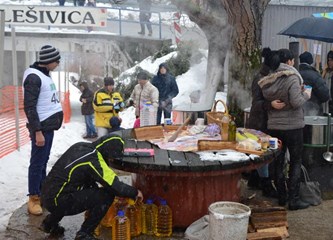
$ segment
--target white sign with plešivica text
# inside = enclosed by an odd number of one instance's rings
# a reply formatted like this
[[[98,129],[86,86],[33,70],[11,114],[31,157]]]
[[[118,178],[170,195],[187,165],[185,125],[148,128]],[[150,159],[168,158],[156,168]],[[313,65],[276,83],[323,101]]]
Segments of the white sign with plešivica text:
[[[13,25],[25,25],[29,26],[34,25],[38,25],[59,26],[57,27],[66,26],[85,26],[106,27],[107,17],[107,11],[105,8],[83,7],[60,7],[44,6],[4,5],[0,5],[0,10],[5,10],[5,23]]]

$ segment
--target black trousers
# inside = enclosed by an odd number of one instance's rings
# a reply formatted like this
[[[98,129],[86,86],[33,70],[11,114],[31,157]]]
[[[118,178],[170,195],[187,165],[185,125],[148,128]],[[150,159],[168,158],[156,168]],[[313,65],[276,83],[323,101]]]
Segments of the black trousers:
[[[151,16],[151,13],[140,12],[139,14],[139,18],[141,30],[142,33],[145,33],[145,25],[146,25],[149,32],[150,33],[152,32],[152,28],[150,20]]]
[[[80,230],[87,233],[92,233],[98,225],[107,212],[113,201],[115,196],[104,188],[99,188],[95,188],[83,189],[83,190],[64,195],[59,198],[57,206],[55,206],[53,200],[42,202],[43,206],[51,213],[45,219],[47,225],[55,225],[59,223],[64,216],[76,215],[85,211],[88,210],[89,214],[83,223]]]
[[[293,130],[270,130],[269,133],[271,136],[276,137],[281,140],[283,145],[282,152],[277,158],[274,163],[275,169],[275,180],[277,189],[280,197],[287,197],[286,181],[286,177],[284,172],[285,160],[285,153],[288,148],[290,155],[290,162],[288,174],[289,176],[288,187],[289,201],[294,200],[299,197],[299,192],[301,169],[302,160],[303,142],[303,129],[297,129]]]

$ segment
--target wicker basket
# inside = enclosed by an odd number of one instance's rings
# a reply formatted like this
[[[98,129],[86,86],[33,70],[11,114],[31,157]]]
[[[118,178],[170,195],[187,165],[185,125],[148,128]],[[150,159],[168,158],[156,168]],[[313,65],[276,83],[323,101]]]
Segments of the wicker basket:
[[[222,100],[216,100],[211,110],[211,112],[207,112],[206,115],[207,119],[207,123],[210,124],[214,123],[220,126],[222,125],[222,119],[224,115],[228,115],[228,116],[230,120],[230,117],[227,106]],[[216,107],[219,102],[223,104],[225,109],[225,112],[216,111]]]

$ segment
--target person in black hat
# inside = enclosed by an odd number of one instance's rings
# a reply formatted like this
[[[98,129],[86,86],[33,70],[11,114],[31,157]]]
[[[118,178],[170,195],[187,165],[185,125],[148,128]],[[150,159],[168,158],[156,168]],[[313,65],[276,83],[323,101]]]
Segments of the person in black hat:
[[[117,131],[124,130],[123,126],[122,128],[121,125],[122,120],[121,118],[117,116],[113,116],[112,118],[111,116],[110,122],[111,130],[110,128],[109,133]]]
[[[43,211],[40,204],[40,187],[46,175],[46,168],[49,157],[54,135],[54,130],[57,130],[61,127],[63,119],[63,113],[62,108],[56,87],[50,75],[50,71],[52,71],[59,65],[61,57],[58,49],[50,45],[44,45],[37,54],[37,61],[30,66],[24,73],[23,79],[24,101],[24,109],[27,119],[27,127],[29,130],[31,141],[31,152],[30,163],[28,173],[28,194],[29,198],[28,205],[28,213],[35,215],[41,215]]]
[[[125,105],[122,97],[119,92],[114,91],[114,87],[115,83],[112,77],[104,77],[104,87],[96,91],[94,95],[93,106],[95,113],[95,125],[97,128],[97,133],[99,137],[103,136],[103,135],[107,134],[111,127],[109,120],[114,116],[119,116],[119,112],[124,110]]]
[[[115,196],[132,198],[134,200],[143,198],[141,191],[120,181],[115,172],[107,165],[115,159],[121,159],[123,155],[124,141],[121,137],[115,134],[108,134],[91,143],[89,142],[78,142],[71,146],[56,162],[47,176],[42,188],[41,200],[43,205],[50,213],[43,221],[40,227],[41,230],[53,236],[59,236],[63,234],[65,230],[59,223],[63,217],[78,214],[88,210],[87,217],[82,224],[81,228],[77,233],[75,239],[95,239],[93,232],[109,209],[115,197]]]
[[[309,52],[306,51],[299,56],[300,62],[299,71],[304,81],[304,85],[311,86],[312,88],[311,98],[306,102],[304,103],[303,107],[305,116],[319,116],[323,115],[323,103],[329,100],[329,90],[324,80],[316,69],[312,66],[313,62],[313,55]]]

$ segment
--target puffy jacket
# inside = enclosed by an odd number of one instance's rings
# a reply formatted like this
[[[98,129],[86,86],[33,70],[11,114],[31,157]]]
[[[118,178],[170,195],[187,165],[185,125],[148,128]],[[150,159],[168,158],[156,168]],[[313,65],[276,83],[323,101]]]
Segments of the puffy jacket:
[[[80,102],[82,102],[81,109],[81,114],[84,115],[90,115],[94,113],[94,109],[92,103],[94,95],[92,91],[89,88],[87,83],[85,82],[81,83],[81,84],[84,88],[84,89],[80,97]],[[82,101],[82,99],[85,99],[86,101],[84,104]]]
[[[93,107],[95,111],[95,123],[96,127],[100,127],[111,128],[109,121],[110,120],[112,116],[118,116],[118,112],[123,110],[125,105],[124,106],[123,99],[119,92],[114,92],[110,93],[104,88],[102,88],[95,92],[93,103]]]
[[[316,115],[322,115],[323,113],[323,108],[322,103],[323,103],[329,100],[330,95],[329,90],[324,80],[319,73],[315,68],[305,63],[301,63],[299,66],[299,71],[304,81],[305,86],[306,85],[310,85],[312,87],[312,91],[310,100],[305,103],[303,107],[304,111],[305,116]]]
[[[137,84],[134,88],[130,97],[132,100],[133,98],[136,107],[135,112],[136,116],[140,116],[140,108],[141,108],[144,101],[150,101],[157,110],[158,105],[158,101],[159,95],[158,89],[149,82],[147,82],[143,87],[139,84]]]
[[[39,114],[37,110],[37,106],[40,93],[42,86],[42,80],[37,74],[31,73],[26,76],[23,80],[24,96],[24,110],[28,121],[27,126],[31,134],[37,131],[48,131],[57,130],[61,127],[63,119],[63,111],[61,110],[53,114],[45,119],[41,121],[40,120]],[[41,67],[36,63],[35,63],[29,67],[37,70],[41,72],[42,76],[43,74],[48,77],[50,77],[49,72],[45,67]],[[55,101],[60,101],[55,98],[54,97]],[[51,100],[49,104],[52,104]]]
[[[302,91],[301,86],[303,82],[302,78],[295,68],[290,67],[287,64],[281,63],[279,67],[276,71],[261,79],[258,83],[262,90],[264,98],[270,101],[278,99],[284,102],[287,105],[283,108],[278,110],[273,108],[268,111],[268,121],[267,128],[270,130],[288,130],[299,129],[304,127],[304,120],[303,105],[310,97]]]
[[[80,142],[73,145],[59,158],[50,171],[42,185],[41,196],[42,204],[48,207],[52,207],[57,206],[58,199],[64,196],[87,188],[96,187],[96,183],[99,183],[117,196],[135,198],[139,192],[135,188],[121,182],[114,171],[108,166],[107,162],[112,158],[122,158],[124,141],[117,135],[111,134],[101,137],[96,141],[91,143],[85,142]]]

